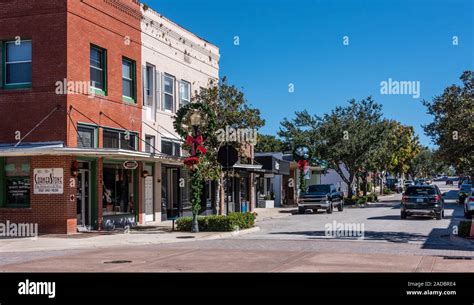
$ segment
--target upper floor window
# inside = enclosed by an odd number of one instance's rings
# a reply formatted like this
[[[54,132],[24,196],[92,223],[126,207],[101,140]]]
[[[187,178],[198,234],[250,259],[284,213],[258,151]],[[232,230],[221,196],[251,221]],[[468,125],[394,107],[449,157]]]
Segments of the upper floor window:
[[[162,139],[161,142],[161,152],[168,155],[175,156],[179,157],[181,154],[180,143],[170,140],[166,139]]]
[[[91,46],[90,51],[90,75],[91,87],[95,89],[99,89],[105,93],[106,89],[106,50],[95,46]]]
[[[96,146],[96,128],[89,126],[79,125],[77,128],[78,136],[77,143],[77,147],[80,148],[95,148]]]
[[[188,82],[184,81],[180,81],[179,87],[180,95],[180,106],[183,106],[189,103],[191,98],[190,94],[191,92],[191,84]]]
[[[155,80],[155,67],[151,65],[147,64],[145,70],[144,69],[145,94],[144,105],[147,106],[152,107],[154,103],[155,90],[154,86]]]
[[[175,94],[175,78],[172,76],[164,73],[163,78],[163,102],[162,109],[165,111],[173,112],[174,110]]]
[[[150,135],[146,135],[145,138],[145,152],[150,153],[155,153],[155,137]]]
[[[21,41],[10,41],[5,43],[4,51],[5,55],[4,64],[4,83],[6,87],[26,87],[31,86],[32,80],[32,42],[23,40]]]
[[[134,102],[135,100],[135,62],[129,59],[123,57],[122,62],[122,95],[124,99],[125,100]]]

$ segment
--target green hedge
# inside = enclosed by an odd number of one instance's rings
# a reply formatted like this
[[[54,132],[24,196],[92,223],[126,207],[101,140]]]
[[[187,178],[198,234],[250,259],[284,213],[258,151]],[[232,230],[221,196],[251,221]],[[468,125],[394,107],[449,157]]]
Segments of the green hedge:
[[[247,229],[253,227],[255,222],[255,214],[250,212],[244,213],[239,213],[231,213],[227,216],[223,215],[216,215],[202,216],[198,217],[199,230],[203,232],[226,232],[239,230],[243,229]],[[192,223],[192,217],[183,217],[176,220],[177,231],[191,231]]]
[[[471,220],[461,220],[459,224],[458,232],[458,236],[463,237],[469,237],[470,235],[470,233],[472,222]]]
[[[377,194],[373,193],[372,193],[365,196],[353,196],[350,198],[344,198],[344,204],[347,205],[352,205],[357,204],[361,205],[366,203],[369,202],[377,202],[378,200]]]

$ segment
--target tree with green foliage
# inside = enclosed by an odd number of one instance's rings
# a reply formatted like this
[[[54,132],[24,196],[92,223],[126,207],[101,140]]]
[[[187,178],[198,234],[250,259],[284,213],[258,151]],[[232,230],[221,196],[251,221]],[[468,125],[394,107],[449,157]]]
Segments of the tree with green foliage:
[[[296,113],[296,118],[291,121],[285,118],[281,125],[279,136],[289,143],[309,145],[315,154],[314,158],[324,160],[330,168],[335,170],[348,187],[349,196],[352,196],[352,185],[357,174],[363,171],[369,159],[374,155],[374,151],[379,148],[383,130],[380,125],[382,114],[382,106],[374,101],[371,97],[359,101],[351,100],[347,106],[339,106],[322,117],[312,116],[306,111]],[[348,176],[344,176],[344,170],[348,172]]]
[[[228,128],[236,130],[241,129],[252,130],[256,130],[264,126],[265,120],[261,118],[259,109],[253,108],[247,101],[242,91],[233,85],[228,84],[226,77],[223,77],[218,84],[211,82],[208,88],[204,88],[199,92],[196,91],[192,101],[194,103],[202,103],[208,106],[215,113],[216,119],[216,130],[221,132]],[[202,177],[202,181],[217,181],[219,190],[218,194],[219,204],[218,212],[223,215],[224,209],[224,175],[221,167],[217,160],[217,154],[221,146],[227,144],[231,144],[242,153],[249,146],[255,143],[244,143],[235,141],[231,142],[224,142],[215,134],[205,140],[205,146],[208,151],[202,163],[203,165],[201,171]],[[254,135],[258,135],[255,131]],[[258,144],[258,136],[256,140]]]
[[[283,152],[288,150],[288,149],[284,143],[279,139],[275,136],[271,135],[258,134],[258,138],[257,143],[255,147],[255,152]]]
[[[409,165],[408,174],[413,178],[417,178],[434,177],[438,174],[443,173],[448,175],[453,173],[449,166],[440,157],[437,150],[431,149],[427,147],[421,147],[418,154],[410,161]]]
[[[386,172],[399,176],[403,176],[408,170],[412,159],[418,154],[420,147],[418,138],[415,134],[412,126],[406,126],[395,120],[383,120],[380,124],[380,128],[381,136],[377,146],[373,151],[372,156],[368,158],[368,163],[365,168],[376,173],[379,179],[380,193],[383,194],[383,181],[382,179]]]
[[[441,95],[434,97],[432,101],[423,100],[423,104],[427,107],[428,113],[434,117],[433,122],[423,126],[426,133],[438,147],[437,154],[445,162],[454,166],[459,174],[467,174],[474,178],[474,71],[465,71],[461,76],[462,86],[454,85],[447,87]]]

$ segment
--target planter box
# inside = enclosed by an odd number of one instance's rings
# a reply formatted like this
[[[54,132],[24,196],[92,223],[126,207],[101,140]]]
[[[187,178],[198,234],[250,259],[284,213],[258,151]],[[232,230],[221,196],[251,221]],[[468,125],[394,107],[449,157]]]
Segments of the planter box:
[[[258,204],[258,208],[274,208],[274,200],[259,200]]]

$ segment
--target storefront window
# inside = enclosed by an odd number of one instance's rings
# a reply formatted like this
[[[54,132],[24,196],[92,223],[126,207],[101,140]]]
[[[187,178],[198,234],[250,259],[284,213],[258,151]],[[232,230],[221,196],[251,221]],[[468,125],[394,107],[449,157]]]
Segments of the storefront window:
[[[258,184],[257,191],[260,197],[260,199],[265,200],[272,200],[274,199],[273,188],[273,183],[271,178],[267,178],[261,177],[258,180]]]
[[[7,207],[24,207],[30,205],[30,158],[13,157],[15,158],[6,158],[4,166],[5,182],[5,199]]]
[[[105,164],[103,170],[103,208],[104,210],[103,215],[130,214],[134,213],[133,183],[134,183],[133,174],[134,170],[123,169],[120,165],[113,165]]]

